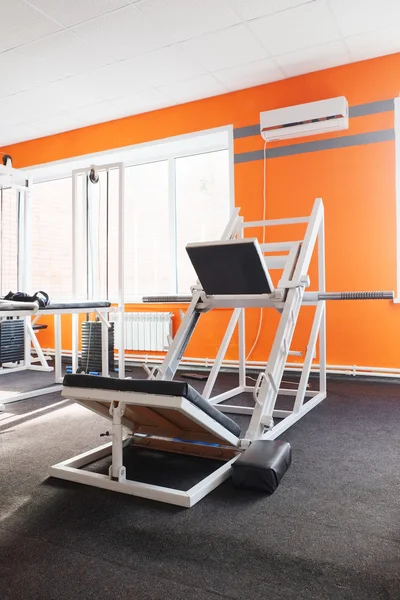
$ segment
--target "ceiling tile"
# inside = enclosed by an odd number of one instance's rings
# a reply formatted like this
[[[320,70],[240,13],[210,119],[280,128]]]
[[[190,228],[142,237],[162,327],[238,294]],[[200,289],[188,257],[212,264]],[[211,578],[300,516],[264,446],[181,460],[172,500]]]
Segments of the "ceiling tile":
[[[376,31],[349,37],[345,39],[352,60],[357,61],[364,60],[379,56],[400,52],[400,27],[398,25],[391,27]]]
[[[0,134],[0,147],[3,147],[7,145],[21,142],[39,137],[36,128],[35,128],[28,124],[24,124],[24,125],[8,127],[1,127]]]
[[[198,62],[204,66],[208,71],[212,72],[262,59],[267,57],[267,53],[260,43],[244,25],[237,25],[230,28],[208,34],[204,36],[182,43],[182,48]]]
[[[36,95],[32,93],[34,90],[23,92],[10,96],[4,98],[0,100],[0,133],[4,127],[4,129],[32,121],[36,118],[40,118],[45,116],[52,110],[47,110],[42,98],[38,99]]]
[[[325,3],[319,1],[314,3],[309,3],[296,8],[253,20],[248,23],[249,27],[261,41],[270,54],[275,56],[339,39],[340,35],[337,27]]]
[[[327,0],[330,9],[344,37],[355,35],[382,28],[389,27],[395,23],[400,23],[400,4],[399,0]]]
[[[284,75],[273,59],[263,59],[258,61],[239,66],[234,67],[213,73],[214,76],[225,86],[227,90],[232,91],[276,81],[284,78]]]
[[[300,5],[317,1],[315,0],[230,0],[233,7],[243,19],[247,20],[293,8]]]
[[[21,47],[17,51],[23,58],[25,68],[35,80],[36,85],[40,85],[105,65],[112,62],[105,50],[99,50],[93,47],[70,31],[65,30],[46,38]]]
[[[116,107],[109,103],[105,102],[94,104],[88,106],[76,108],[70,111],[63,111],[51,116],[36,120],[28,125],[36,129],[37,135],[44,136],[71,130],[115,119],[115,116],[118,111]]]
[[[43,102],[50,105],[51,103],[53,114],[57,108],[57,112],[66,111],[70,111],[73,109],[97,103],[101,100],[92,89],[83,89],[76,85],[72,78],[67,78],[52,83],[37,89],[37,94],[42,93],[43,97]]]
[[[24,123],[30,123],[64,111],[70,111],[75,108],[87,105],[98,103],[99,99],[95,94],[90,91],[84,91],[69,83],[70,79],[64,79],[40,87],[34,88],[12,96],[9,96],[0,100],[0,128],[9,124],[18,125]]]
[[[76,108],[70,111],[63,111],[51,116],[36,120],[29,125],[37,130],[37,134],[41,136],[45,136],[75,129],[107,121],[114,119],[118,109],[110,103],[103,102],[84,107]]]
[[[105,100],[110,100],[114,98],[132,95],[149,89],[151,86],[137,77],[132,76],[128,70],[123,65],[123,63],[112,63],[112,64],[80,74],[68,79],[69,82],[74,85],[77,89],[81,89],[83,93],[92,92],[100,99]]]
[[[180,81],[188,79],[204,73],[204,69],[184,51],[180,44],[175,45],[153,51],[127,60],[120,63],[129,72],[129,78],[133,80],[145,81],[156,87],[166,84]]]
[[[226,93],[226,88],[210,74],[206,74],[186,81],[173,84],[170,84],[160,87],[160,90],[170,97],[175,99],[177,103],[181,103],[190,102],[199,99],[218,95]]]
[[[153,89],[142,93],[123,98],[115,99],[111,102],[116,108],[116,113],[115,118],[118,118],[148,112],[176,104],[175,103],[174,99],[166,95],[160,90]]]
[[[28,0],[31,5],[37,8],[63,25],[69,27],[86,21],[121,8],[130,4],[130,0]]]
[[[183,41],[242,22],[240,18],[230,5],[229,0],[140,0],[136,5],[141,12],[168,31],[175,41]]]
[[[116,60],[121,60],[153,50],[171,44],[173,40],[157,25],[137,10],[136,5],[131,5],[124,8],[74,27],[73,31],[78,35],[97,48],[106,48],[108,53]]]
[[[35,129],[37,133],[37,137],[41,136],[45,136],[62,132],[67,130],[71,128],[71,115],[66,111],[60,112],[50,116],[46,116],[39,119],[36,119],[32,122],[28,124]]]
[[[0,52],[16,47],[58,31],[63,28],[60,24],[44,15],[33,7],[27,4],[22,0],[0,0]]]
[[[27,69],[23,58],[16,49],[0,53],[0,71],[1,75],[0,98],[26,90],[30,85],[34,85],[35,81],[29,69]]]
[[[343,41],[339,40],[319,46],[304,49],[294,52],[282,55],[275,58],[276,62],[280,66],[286,77],[292,77],[349,63],[351,60],[349,54]]]
[[[108,102],[102,102],[96,104],[78,108],[73,110],[70,114],[70,117],[72,121],[72,127],[83,127],[113,120],[118,118],[118,110],[115,105]]]

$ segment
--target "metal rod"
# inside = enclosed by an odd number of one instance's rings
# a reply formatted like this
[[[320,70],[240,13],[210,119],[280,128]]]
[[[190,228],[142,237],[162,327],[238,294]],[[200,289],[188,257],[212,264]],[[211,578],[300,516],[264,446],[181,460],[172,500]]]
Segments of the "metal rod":
[[[360,291],[358,292],[322,292],[318,293],[318,299],[321,300],[379,300],[383,299],[394,300],[394,291]]]
[[[173,295],[169,296],[146,296],[141,299],[145,303],[190,303],[192,299],[192,296],[188,296],[184,295],[181,296],[177,295]]]

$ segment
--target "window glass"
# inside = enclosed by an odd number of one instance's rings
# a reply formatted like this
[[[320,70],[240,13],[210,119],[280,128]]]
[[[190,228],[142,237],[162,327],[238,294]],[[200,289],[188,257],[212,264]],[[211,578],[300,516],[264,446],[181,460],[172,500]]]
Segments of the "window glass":
[[[212,241],[220,239],[229,219],[230,211],[229,186],[229,150],[224,150],[180,158],[175,160],[176,178],[176,229],[178,293],[187,294],[190,290],[190,286],[196,282],[196,275],[188,258],[185,248],[186,244],[192,242]]]
[[[72,298],[72,188],[71,177],[58,180],[34,184],[31,217],[31,246],[30,250],[31,262],[31,293],[41,290],[47,292],[52,300],[67,300]]]

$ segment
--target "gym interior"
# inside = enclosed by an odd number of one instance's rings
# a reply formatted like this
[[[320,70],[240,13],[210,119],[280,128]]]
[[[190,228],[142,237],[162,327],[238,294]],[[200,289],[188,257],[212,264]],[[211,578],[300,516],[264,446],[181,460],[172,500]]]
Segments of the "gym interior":
[[[398,600],[400,596],[400,99],[400,4],[393,0],[5,0],[1,2],[0,171],[0,579],[2,599],[262,600]]]

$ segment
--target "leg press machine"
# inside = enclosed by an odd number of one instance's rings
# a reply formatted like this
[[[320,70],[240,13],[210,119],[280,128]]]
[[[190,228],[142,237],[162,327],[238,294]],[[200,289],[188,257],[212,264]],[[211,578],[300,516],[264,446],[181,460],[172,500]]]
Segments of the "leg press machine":
[[[275,439],[326,398],[326,335],[325,308],[326,300],[358,300],[393,299],[393,292],[360,292],[326,293],[325,288],[324,208],[321,199],[316,199],[310,217],[251,222],[245,223],[238,210],[234,212],[221,241],[187,245],[187,252],[199,279],[188,299],[189,305],[162,364],[151,372],[147,380],[119,379],[72,374],[65,376],[62,395],[101,415],[111,423],[111,442],[53,466],[49,474],[59,478],[186,507],[192,506],[232,475],[234,484],[240,487],[273,491],[290,463],[290,445]],[[124,448],[131,444],[158,452],[174,452],[222,460],[213,472],[185,491],[127,479],[124,463]],[[202,394],[186,383],[174,380],[181,359],[202,314],[219,307],[233,309],[231,318]],[[250,307],[272,308],[281,314],[267,364],[253,387],[246,384],[245,309]],[[282,387],[282,380],[300,310],[305,305],[315,306],[315,312],[297,390]],[[218,395],[211,394],[227,349],[237,327],[239,343],[239,362],[238,387]],[[267,228],[301,224],[306,228],[303,240],[266,243],[244,235],[251,229]],[[319,390],[306,388],[317,348],[319,357]],[[317,253],[318,275],[318,291],[306,291],[310,285],[309,268],[313,253]],[[108,474],[100,474],[84,467],[107,456],[112,456]],[[227,400],[244,393],[251,393],[254,401],[253,406],[226,405]],[[239,425],[226,414],[248,414],[250,420],[246,431],[241,431]],[[277,398],[282,395],[293,396],[292,410],[276,409]],[[151,301],[182,301],[182,297],[152,297]],[[281,274],[275,287],[270,272]]]

